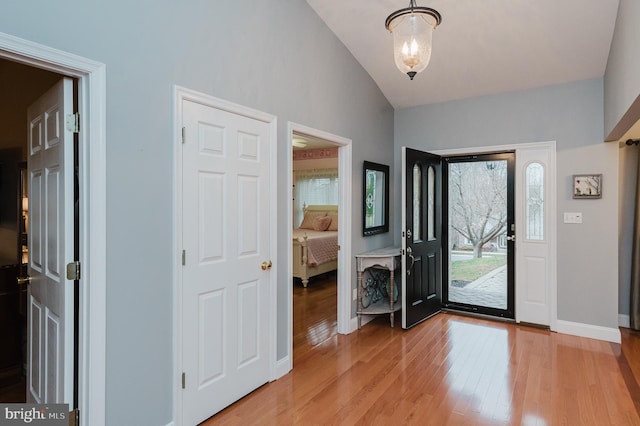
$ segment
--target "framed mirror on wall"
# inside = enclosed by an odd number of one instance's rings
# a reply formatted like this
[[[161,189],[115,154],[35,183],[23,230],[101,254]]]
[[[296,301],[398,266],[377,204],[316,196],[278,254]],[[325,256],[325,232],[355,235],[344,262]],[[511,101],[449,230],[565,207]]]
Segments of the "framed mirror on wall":
[[[363,235],[368,236],[381,233],[385,233],[389,231],[389,166],[366,161],[364,161],[363,170]]]

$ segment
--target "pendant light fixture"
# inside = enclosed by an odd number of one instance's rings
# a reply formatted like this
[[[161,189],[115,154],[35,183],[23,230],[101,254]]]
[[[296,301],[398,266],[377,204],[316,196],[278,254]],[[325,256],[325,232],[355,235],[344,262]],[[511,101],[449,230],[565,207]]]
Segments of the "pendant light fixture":
[[[385,22],[385,28],[392,33],[394,45],[394,57],[396,65],[400,71],[407,74],[411,80],[420,72],[426,68],[430,60],[432,48],[432,35],[434,30],[440,23],[442,19],[439,12],[432,8],[416,6],[416,0],[410,0],[409,7],[398,10],[389,15]]]

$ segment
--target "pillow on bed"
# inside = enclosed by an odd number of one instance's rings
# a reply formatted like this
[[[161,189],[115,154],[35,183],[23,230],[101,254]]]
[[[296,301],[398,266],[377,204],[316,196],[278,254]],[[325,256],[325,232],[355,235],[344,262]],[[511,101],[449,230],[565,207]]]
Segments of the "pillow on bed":
[[[331,212],[326,215],[331,218],[331,222],[328,228],[326,229],[329,231],[338,231],[338,213],[336,212]]]
[[[327,216],[316,216],[313,223],[313,229],[317,231],[326,231],[329,227],[332,221],[331,217]]]
[[[325,217],[327,213],[325,212],[307,212],[304,216],[303,220],[300,226],[298,227],[301,229],[314,229],[314,221],[316,217]]]

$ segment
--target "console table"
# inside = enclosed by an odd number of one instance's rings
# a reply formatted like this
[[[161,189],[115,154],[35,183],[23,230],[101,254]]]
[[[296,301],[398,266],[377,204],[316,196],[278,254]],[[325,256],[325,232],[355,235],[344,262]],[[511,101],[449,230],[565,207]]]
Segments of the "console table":
[[[399,247],[385,247],[356,255],[357,281],[357,289],[358,307],[357,311],[358,319],[358,328],[361,328],[361,315],[370,315],[389,314],[391,327],[394,327],[394,313],[401,309],[401,303],[396,304],[394,300],[399,293],[395,286],[394,277],[395,271],[400,265],[400,256],[401,252]],[[370,276],[367,283],[362,282],[366,270]],[[381,275],[383,272],[386,276],[387,271],[389,275],[388,288],[386,284],[385,276]],[[384,281],[384,287],[381,286]]]

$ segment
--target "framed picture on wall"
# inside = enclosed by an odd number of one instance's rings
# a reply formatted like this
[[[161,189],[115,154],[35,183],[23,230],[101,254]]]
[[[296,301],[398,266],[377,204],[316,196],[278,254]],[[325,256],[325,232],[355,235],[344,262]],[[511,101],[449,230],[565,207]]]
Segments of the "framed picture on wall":
[[[573,175],[573,199],[598,199],[602,197],[602,174],[583,174],[581,175]]]

